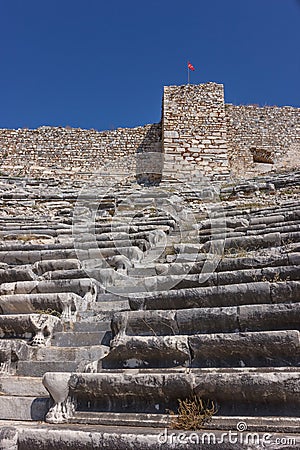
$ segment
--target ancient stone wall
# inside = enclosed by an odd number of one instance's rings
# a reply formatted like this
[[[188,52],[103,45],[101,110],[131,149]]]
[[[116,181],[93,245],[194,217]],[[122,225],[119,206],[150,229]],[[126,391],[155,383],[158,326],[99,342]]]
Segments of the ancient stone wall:
[[[141,127],[119,129],[108,131],[99,132],[95,130],[89,130],[55,127],[41,127],[35,130],[23,129],[14,130],[0,129],[0,159],[1,173],[17,176],[49,177],[54,176],[80,178],[88,178],[94,173],[106,166],[110,167],[112,163],[116,170],[135,173],[136,159],[136,154],[144,152],[161,152],[161,124],[154,124]]]
[[[137,175],[138,181],[145,182],[150,178],[155,181],[165,178],[174,178],[189,182],[197,182],[204,178],[223,181],[231,174],[237,177],[248,177],[271,170],[283,170],[299,166],[300,144],[300,108],[286,107],[260,107],[255,105],[243,106],[225,105],[223,85],[214,83],[208,83],[199,85],[168,86],[164,88],[162,123],[133,128],[120,128],[109,131],[102,131],[55,127],[41,127],[35,130],[23,129],[14,130],[0,129],[0,173],[14,176],[75,178],[80,179],[90,179],[91,175],[105,168],[109,174],[114,172],[126,175]]]
[[[221,179],[227,176],[229,172],[227,153],[227,136],[225,114],[223,85],[211,83],[200,85],[166,86],[164,90],[163,109],[163,143],[165,162],[164,173],[191,181],[197,176],[203,175],[208,178]]]
[[[238,177],[244,176],[247,177],[271,170],[281,170],[299,167],[300,145],[300,109],[288,106],[284,107],[268,106],[264,107],[260,107],[256,105],[238,106],[228,104],[225,105],[227,124],[228,154],[232,174]]]

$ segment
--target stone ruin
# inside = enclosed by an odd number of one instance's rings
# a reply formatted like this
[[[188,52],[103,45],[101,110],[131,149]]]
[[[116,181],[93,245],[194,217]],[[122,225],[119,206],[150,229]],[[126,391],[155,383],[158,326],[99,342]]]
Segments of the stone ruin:
[[[248,178],[274,170],[292,170],[297,168],[297,161],[300,149],[300,108],[250,105],[234,105],[224,103],[224,85],[210,82],[198,85],[165,86],[163,93],[161,122],[133,128],[119,128],[112,130],[102,131],[77,129],[69,127],[50,127],[44,126],[34,130],[25,128],[16,130],[0,129],[0,162],[2,175],[33,177],[37,178],[82,179],[88,180],[94,171],[99,171],[113,160],[115,171],[124,170],[131,174],[131,165],[136,165],[138,173],[145,175],[155,172],[157,181],[171,177],[192,183],[199,170],[208,180],[224,181],[230,176]]]
[[[109,449],[210,449],[287,449],[300,448],[300,358],[299,331],[300,307],[300,170],[275,171],[248,179],[225,178],[213,183],[204,163],[202,171],[198,161],[177,153],[183,146],[184,127],[173,128],[171,116],[164,118],[165,164],[172,164],[174,173],[162,172],[161,151],[148,152],[140,167],[130,155],[91,175],[85,181],[79,176],[49,178],[2,175],[0,179],[0,450]],[[196,397],[215,406],[215,414],[197,430],[173,429],[180,401]],[[166,105],[183,125],[182,112],[172,97],[172,88],[167,89],[170,102]],[[197,129],[199,153],[210,145]],[[250,146],[248,151],[257,158],[274,158],[272,150],[264,156]],[[229,171],[229,160],[221,157],[215,163]],[[223,107],[211,116],[223,123]],[[137,183],[143,177],[161,181],[153,184]],[[188,174],[188,164],[193,177],[188,182],[181,174]],[[196,117],[190,124],[194,131],[198,123]],[[228,152],[227,141],[219,147]]]

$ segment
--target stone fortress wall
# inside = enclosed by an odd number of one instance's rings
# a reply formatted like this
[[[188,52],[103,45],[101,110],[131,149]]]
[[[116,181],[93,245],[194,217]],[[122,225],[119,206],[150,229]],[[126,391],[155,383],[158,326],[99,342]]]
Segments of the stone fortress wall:
[[[183,179],[190,181],[197,177],[200,165],[203,176],[216,179],[225,179],[229,174],[229,168],[227,148],[227,136],[223,86],[214,82],[203,85],[168,86],[164,88],[162,128],[165,163],[165,173],[176,174]]]
[[[91,174],[111,166],[113,161],[113,167],[117,170],[125,172],[135,170],[136,160],[136,154],[140,152],[161,152],[161,123],[132,128],[121,128],[100,132],[92,129],[88,130],[72,128],[52,127],[41,127],[35,130],[25,129],[10,130],[6,129],[0,129],[0,170],[2,174],[8,174],[14,176],[43,177],[70,177],[76,179],[88,179]]]
[[[42,177],[53,177],[86,179],[107,165],[123,173],[162,172],[163,176],[179,178],[188,181],[193,181],[197,175],[204,175],[210,179],[221,180],[228,178],[229,174],[238,177],[248,177],[271,170],[289,169],[299,166],[300,144],[300,108],[284,107],[235,106],[224,102],[223,84],[207,83],[199,85],[168,86],[164,88],[162,119],[161,123],[132,128],[120,128],[104,132],[71,128],[51,127],[41,127],[37,129],[0,130],[0,173],[15,176]]]
[[[247,177],[252,176],[258,173],[273,170],[281,170],[299,167],[300,151],[300,108],[296,108],[288,106],[284,107],[269,106],[261,107],[255,105],[241,106],[236,106],[228,104],[225,106],[227,127],[228,147],[228,156],[232,174],[238,177],[243,173]]]

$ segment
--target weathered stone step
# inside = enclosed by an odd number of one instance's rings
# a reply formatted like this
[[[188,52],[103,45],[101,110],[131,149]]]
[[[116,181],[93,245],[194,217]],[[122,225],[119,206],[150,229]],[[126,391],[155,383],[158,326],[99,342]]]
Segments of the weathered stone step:
[[[109,330],[109,332],[111,328],[110,326],[111,322],[107,320],[108,321],[85,321],[81,320],[83,321],[76,322],[72,324],[72,331],[77,332],[83,332],[87,333],[94,332],[105,332]]]
[[[136,450],[156,450],[160,447],[166,450],[176,450],[182,448],[190,450],[205,450],[212,446],[216,450],[232,450],[234,441],[234,450],[245,450],[245,440],[242,433],[234,434],[237,429],[237,424],[242,421],[240,417],[214,417],[213,421],[205,426],[203,430],[196,433],[189,432],[184,436],[181,430],[169,430],[165,427],[160,428],[148,427],[146,423],[138,427],[97,425],[78,424],[68,426],[66,432],[66,426],[57,424],[53,425],[34,422],[15,421],[11,422],[0,421],[1,432],[0,437],[0,445],[10,443],[20,450],[32,450],[49,449],[50,444],[52,450],[64,449],[73,450],[99,450],[104,448],[108,450],[127,450],[132,447]],[[246,417],[250,432],[261,432],[254,436],[253,440],[248,438],[248,442],[254,445],[258,442],[266,442],[270,450],[295,450],[300,440],[300,436],[297,423],[298,419],[289,418],[279,421],[274,418]],[[266,437],[264,430],[272,433]],[[228,430],[232,431],[231,439],[228,435]],[[154,418],[159,415],[150,415]],[[51,435],[51,444],[48,442]]]
[[[102,250],[118,248],[127,248],[131,246],[138,248],[143,251],[149,250],[150,246],[149,242],[145,239],[137,239],[133,240],[129,239],[123,240],[103,241],[95,239],[96,240],[91,240],[85,239],[80,235],[80,240],[76,238],[76,249],[87,249],[98,248]],[[90,238],[92,236],[87,236]]]
[[[251,214],[249,217],[250,226],[266,224],[268,228],[271,227],[275,224],[283,225],[300,220],[300,212],[299,205],[295,206],[289,206],[291,207],[280,206],[276,209],[271,210],[267,211],[264,209],[260,209]]]
[[[97,412],[84,412],[76,411],[73,417],[69,421],[69,423],[80,424],[100,425],[113,426],[139,427],[143,427],[145,426],[157,428],[166,427],[170,425],[171,420],[169,414],[126,413]],[[299,429],[300,432],[300,426]]]
[[[154,368],[179,366],[194,367],[249,367],[253,366],[264,367],[296,366],[300,360],[300,334],[298,330],[290,330],[286,331],[267,331],[231,333],[155,336],[134,336],[118,335],[111,343],[110,353],[101,361],[101,367],[114,369],[121,368],[136,368],[143,367]]]
[[[90,302],[90,309],[94,311],[94,312],[98,314],[102,312],[109,311],[116,311],[125,310],[129,309],[129,305],[127,297],[118,296],[119,300],[115,300],[109,299],[107,301],[105,296],[99,295],[97,299],[97,302]]]
[[[78,251],[72,248],[65,248],[65,244],[61,244],[61,249],[52,249],[47,250],[43,249],[37,250],[32,250],[26,249],[26,245],[19,250],[2,250],[0,247],[0,262],[14,265],[21,264],[21,265],[28,264],[33,264],[40,261],[50,260],[69,259],[75,260],[78,257],[81,261],[90,259],[99,258],[100,249],[94,248],[89,249],[89,246],[86,246],[86,249],[78,249]],[[138,247],[131,246],[127,247],[122,247],[122,254],[131,259],[139,261],[142,259],[143,253]],[[101,257],[106,258],[119,255],[119,252],[117,248],[109,248],[101,247]]]
[[[159,242],[165,237],[165,233],[160,229],[154,230],[150,230],[142,232],[141,231],[136,233],[122,232],[113,231],[105,233],[100,229],[96,228],[95,230],[96,240],[99,241],[113,241],[113,242],[121,240],[128,240],[130,244],[134,239],[145,239],[153,244],[155,244]],[[80,235],[78,238],[80,239]]]
[[[199,243],[205,243],[211,240],[224,239],[231,239],[240,238],[243,236],[247,237],[260,235],[265,234],[277,233],[278,232],[285,235],[288,233],[295,233],[299,232],[300,225],[298,223],[294,225],[285,225],[269,227],[265,226],[265,227],[256,225],[250,230],[246,228],[236,228],[235,230],[227,229],[221,229],[219,230],[213,229],[211,233],[209,230],[204,230],[204,232],[199,232]]]
[[[30,242],[20,243],[20,241],[14,242],[6,242],[0,241],[0,248],[1,252],[11,252],[26,251],[30,252],[41,251],[53,251],[62,250],[64,251],[73,248],[73,240],[69,239],[61,243],[48,243],[37,244]]]
[[[12,239],[17,236],[22,236],[31,237],[31,235],[33,239],[46,236],[53,237],[57,237],[59,233],[55,230],[51,228],[31,228],[13,229],[9,228],[11,229],[1,230],[0,233],[0,239],[5,236],[5,240],[6,240],[11,237]],[[62,230],[60,230],[64,233],[72,234],[72,231]]]
[[[222,217],[214,218],[214,212],[212,217],[207,219],[199,220],[196,227],[201,235],[202,230],[203,231],[207,232],[212,229],[221,229],[228,228],[232,230],[240,227],[243,228],[249,228],[249,220],[243,217],[226,217],[226,212],[224,212]]]
[[[281,214],[280,213],[280,208],[278,208],[277,214],[263,215],[264,216],[250,217],[249,223],[250,221],[250,225],[265,224],[271,224],[275,223],[284,222],[285,220],[285,216]],[[279,211],[279,215],[278,213]]]
[[[96,315],[97,319],[97,321],[111,321],[112,318],[115,313],[116,312],[121,311],[125,311],[130,309],[129,307],[128,300],[123,300],[125,301],[113,302],[102,302],[100,301],[92,305],[92,307],[93,311],[91,311],[92,315]]]
[[[73,260],[77,258],[76,250],[72,249],[48,250],[39,250],[27,251],[25,249],[18,251],[13,250],[8,252],[6,251],[0,251],[0,261],[5,263],[14,265],[23,264],[32,264],[36,262],[48,260],[62,260],[71,259]]]
[[[224,207],[220,210],[216,209],[216,210],[212,209],[214,218],[224,217],[224,211],[226,214],[226,218],[231,217],[237,218],[240,216],[248,218],[261,217],[275,216],[280,215],[284,215],[287,220],[297,220],[300,216],[299,212],[300,208],[299,202],[283,202],[278,206],[274,206],[266,207],[264,204],[261,208],[249,209],[249,207],[243,207],[243,205],[237,206],[228,205],[228,207]]]
[[[224,246],[225,250],[231,249],[235,249],[254,250],[258,248],[279,247],[287,243],[292,242],[300,242],[300,232],[296,232],[284,233],[274,232],[276,233],[267,233],[259,236],[255,235],[247,236],[235,237],[231,237],[224,239],[215,239],[213,242],[215,246]],[[206,252],[210,251],[211,245],[213,244],[209,241],[202,245],[201,250],[202,252]]]
[[[300,265],[300,253],[294,252],[286,254],[273,254],[266,256],[257,256],[237,257],[236,258],[228,257],[221,259],[215,270],[217,273],[222,272],[235,271],[240,270],[277,267],[279,266]],[[155,264],[152,269],[158,275],[180,275],[184,273],[194,274],[201,273],[204,265],[207,261],[213,260],[213,256],[205,255],[205,259],[203,261],[199,261],[200,255],[194,255],[195,257],[192,262],[180,262],[178,261],[173,263]],[[128,275],[134,275],[139,269],[128,269]],[[179,254],[179,260],[181,259]]]
[[[207,287],[192,288],[167,291],[161,291],[150,293],[146,292],[142,293],[130,294],[128,296],[130,308],[133,310],[160,310],[200,308],[211,307],[219,307],[258,304],[296,302],[300,301],[300,281],[286,281],[284,282],[266,282],[246,283],[235,285],[230,285]]]
[[[88,245],[86,249],[77,249],[76,254],[80,261],[92,260],[96,259],[100,259],[100,257],[105,260],[106,258],[119,257],[120,253],[130,260],[130,261],[137,262],[141,261],[143,259],[144,255],[143,251],[136,247],[135,246],[123,247],[120,250],[116,248],[100,248],[102,249],[94,248],[89,248]]]
[[[0,395],[0,419],[10,420],[39,421],[44,420],[45,416],[50,405],[50,401],[49,397],[41,397],[19,396],[14,396]]]
[[[108,225],[107,223],[103,224],[98,224],[96,223],[94,227],[95,231],[97,235],[103,233],[125,233],[134,234],[142,232],[149,232],[159,230],[161,230],[165,232],[169,232],[170,228],[174,225],[170,225],[161,223],[157,224],[153,224],[147,223],[143,225],[139,224],[132,224],[131,219],[129,224],[124,223],[112,222]]]
[[[33,264],[32,268],[34,272],[38,274],[38,275],[42,275],[46,272],[48,272],[58,270],[73,270],[78,269],[80,268],[80,264],[79,260],[75,259],[60,259],[56,260],[51,260],[39,261]]]
[[[52,340],[52,345],[59,347],[78,347],[100,345],[108,345],[110,341],[111,337],[111,332],[107,330],[103,331],[91,332],[82,331],[84,332],[56,332]]]
[[[48,393],[42,383],[42,377],[27,376],[29,377],[21,376],[16,376],[0,374],[0,399],[3,395],[7,396],[26,397],[47,397]]]
[[[89,362],[90,361],[98,360],[108,353],[110,347],[101,345],[91,345],[87,346],[65,347],[36,347],[31,349],[31,356],[30,360],[33,362],[39,361],[43,362],[62,361],[66,360],[72,362],[70,361],[75,361],[79,363],[85,361]]]
[[[61,292],[57,293],[47,293],[0,295],[0,310],[2,314],[25,314],[40,313],[48,311],[54,312],[55,311],[60,314],[62,319],[69,320],[76,320],[76,314],[79,309],[84,309],[84,303],[82,297],[72,292]]]
[[[14,282],[19,281],[28,281],[33,280],[37,278],[37,275],[33,272],[32,267],[28,265],[29,266],[16,267],[14,268],[0,269],[0,283]]]
[[[170,414],[133,413],[93,412],[94,411],[85,412],[75,411],[74,416],[70,418],[69,423],[96,425],[117,426],[143,427],[147,426],[155,428],[160,428],[162,427],[169,428],[168,435],[175,431],[170,429],[171,419]],[[235,417],[214,415],[211,420],[203,425],[202,434],[209,430],[238,430],[237,425],[243,420],[247,427],[247,432],[257,432],[300,433],[300,418],[296,417],[251,417],[247,416],[246,418],[239,416]],[[290,443],[297,442],[295,437]],[[176,414],[173,418],[179,417]],[[205,442],[208,443],[208,438]],[[160,438],[163,440],[163,436]]]
[[[114,337],[119,334],[125,334],[129,336],[151,336],[185,334],[189,335],[194,334],[199,334],[237,332],[272,330],[300,330],[300,303],[281,303],[277,304],[261,304],[214,308],[200,308],[176,310],[156,310],[134,311],[118,312],[114,314],[111,324],[112,331]]]
[[[123,301],[125,297],[119,294],[115,294],[111,292],[105,292],[101,293],[100,291],[97,296],[97,303],[99,302],[112,303],[112,304],[116,302]]]
[[[121,282],[118,286],[112,286],[111,290],[122,293],[122,288],[126,293],[124,287],[126,284],[127,292],[150,291],[148,292],[172,289],[183,289],[210,286],[216,286],[238,284],[265,281],[270,281],[300,280],[300,266],[280,266],[275,268],[266,267],[262,269],[249,269],[224,272],[218,272],[206,273],[206,270],[199,274],[185,274],[183,270],[182,275],[163,275],[145,278],[131,279],[131,286],[126,277],[123,285],[123,287]]]
[[[53,281],[58,280],[77,280],[84,279],[88,276],[93,279],[100,283],[99,286],[103,287],[102,291],[115,285],[122,284],[128,284],[127,269],[121,269],[119,272],[112,267],[96,267],[95,269],[93,268],[74,270],[61,270],[48,272],[43,274],[43,277],[45,281],[49,280]],[[107,266],[107,263],[103,259],[103,263]],[[101,290],[98,291],[101,293]]]
[[[300,222],[296,222],[295,221],[291,222],[287,222],[286,225],[273,224],[272,228],[271,226],[266,227],[267,232],[271,233],[279,231],[280,233],[295,232],[299,231],[300,226]],[[247,230],[247,235],[254,235],[261,234],[261,229],[250,229],[252,230]]]
[[[147,219],[146,221],[144,217],[139,220],[135,219],[134,221],[130,220],[129,224],[125,222],[116,222],[118,221],[113,222],[109,225],[99,226],[103,232],[109,232],[113,229],[114,231],[118,230],[119,231],[124,231],[126,232],[129,228],[129,232],[133,232],[144,231],[143,227],[149,228],[150,227],[155,228],[161,226],[167,226],[173,228],[176,226],[176,221],[167,217],[155,217]]]
[[[102,291],[101,285],[96,280],[89,278],[83,278],[79,279],[67,279],[50,281],[52,280],[32,281],[23,281],[12,283],[3,283],[0,288],[0,295],[28,294],[49,293],[72,292],[82,297],[87,296],[88,300],[96,299],[97,292]]]
[[[38,229],[42,231],[46,229],[57,230],[61,231],[63,229],[67,231],[73,232],[71,226],[62,223],[42,221],[32,220],[28,223],[18,222],[13,219],[14,221],[9,223],[8,219],[6,224],[3,220],[4,219],[0,218],[0,231],[23,231],[24,229],[32,232],[32,229]]]
[[[177,410],[178,399],[190,398],[192,394],[197,394],[200,398],[213,400],[219,409],[218,415],[241,416],[281,416],[294,417],[299,415],[300,402],[299,387],[299,368],[294,367],[288,370],[278,369],[261,370],[257,368],[249,369],[244,368],[238,371],[213,369],[207,370],[192,369],[184,371],[161,371],[145,370],[141,372],[137,370],[117,371],[110,371],[99,373],[79,373],[70,375],[59,373],[46,373],[43,378],[43,382],[57,403],[52,407],[47,415],[46,420],[51,423],[67,422],[74,415],[75,411],[88,412],[106,412],[149,413],[165,413],[166,409]],[[77,403],[72,406],[72,399]]]
[[[59,361],[19,361],[17,371],[17,375],[29,377],[31,376],[36,377],[41,377],[47,372],[58,372],[62,371],[71,373],[84,370],[84,366],[88,364],[88,361],[83,361],[82,365],[81,363],[76,361],[61,360]]]
[[[246,238],[246,231],[242,232],[233,231],[227,230],[223,229],[225,230],[220,230],[220,233],[215,230],[210,234],[211,233],[204,235],[200,235],[197,240],[200,244],[204,244],[210,242],[211,240],[228,239],[232,238],[233,239],[240,237],[238,238],[245,236]]]

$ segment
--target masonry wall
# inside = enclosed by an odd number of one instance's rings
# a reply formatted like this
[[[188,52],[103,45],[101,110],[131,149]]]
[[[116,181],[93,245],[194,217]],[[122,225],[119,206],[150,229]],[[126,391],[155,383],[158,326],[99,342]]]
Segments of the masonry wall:
[[[254,105],[242,106],[229,105],[225,105],[227,124],[228,154],[232,175],[239,177],[250,177],[257,174],[271,170],[284,170],[299,167],[300,161],[300,108],[288,107],[278,107],[274,106],[260,107]]]
[[[165,162],[164,171],[164,176],[176,177],[191,181],[198,177],[204,176],[213,179],[221,180],[227,177],[229,173],[229,167],[227,153],[227,136],[223,85],[214,83],[208,83],[200,85],[166,86],[164,90],[163,109],[163,145]]]
[[[41,127],[35,130],[23,129],[14,130],[0,129],[0,167],[1,173],[16,176],[43,177],[65,177],[77,179],[89,178],[93,174],[107,165],[125,173],[135,173],[137,160],[136,154],[147,152],[161,152],[161,124],[154,124],[141,127],[131,128],[120,128],[115,130],[100,132],[93,130],[73,129],[50,127]]]
[[[223,180],[228,178],[230,171],[233,176],[245,178],[271,170],[281,170],[299,167],[300,155],[300,108],[282,107],[237,106],[224,104],[223,84],[208,83],[200,85],[166,86],[164,90],[162,123],[133,128],[120,128],[115,130],[99,132],[94,130],[72,129],[52,127],[42,127],[35,130],[23,129],[14,130],[0,129],[0,173],[14,176],[71,178],[76,179],[90,179],[92,174],[105,170],[126,175],[137,175],[138,181],[145,182],[150,179],[158,182],[162,178],[173,178],[189,182],[200,181],[204,179]]]

